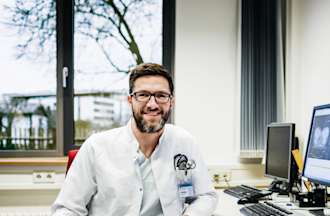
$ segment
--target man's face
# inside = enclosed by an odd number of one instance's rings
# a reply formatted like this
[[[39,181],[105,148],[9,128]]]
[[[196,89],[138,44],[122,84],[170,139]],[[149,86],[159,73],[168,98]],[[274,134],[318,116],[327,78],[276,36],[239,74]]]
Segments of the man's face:
[[[137,127],[141,132],[146,133],[154,133],[160,131],[164,126],[169,117],[171,108],[173,104],[173,98],[170,98],[167,102],[159,103],[160,101],[157,102],[155,96],[151,96],[150,100],[143,102],[139,101],[133,96],[128,96],[128,102],[131,104],[133,116]],[[153,94],[156,93],[164,93],[164,95],[170,95],[170,90],[168,82],[166,79],[160,76],[145,76],[137,79],[134,83],[133,93],[145,92]]]

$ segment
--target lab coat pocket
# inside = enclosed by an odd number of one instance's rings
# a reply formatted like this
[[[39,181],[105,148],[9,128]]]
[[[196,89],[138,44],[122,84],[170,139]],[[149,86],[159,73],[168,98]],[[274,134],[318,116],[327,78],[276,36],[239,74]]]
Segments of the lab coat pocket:
[[[179,197],[175,197],[175,198],[169,201],[166,206],[167,206],[167,212],[165,212],[169,214],[165,214],[166,216],[169,215],[181,215],[183,212],[183,207],[184,207],[182,202],[177,198]]]
[[[167,215],[181,215],[181,214],[183,211],[183,202],[180,200],[178,192],[178,188],[174,179],[172,180],[174,181],[169,181],[173,183],[172,184],[168,184],[167,187],[168,189],[166,195],[166,204],[165,204],[167,208],[171,213]]]

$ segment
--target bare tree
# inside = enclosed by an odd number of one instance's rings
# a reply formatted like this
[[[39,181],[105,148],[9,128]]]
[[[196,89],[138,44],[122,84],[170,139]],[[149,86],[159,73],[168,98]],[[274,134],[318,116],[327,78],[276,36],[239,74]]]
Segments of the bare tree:
[[[128,68],[115,61],[111,49],[107,49],[106,42],[110,40],[115,41],[123,48],[128,51],[130,58],[131,65],[142,63],[144,61],[133,30],[136,22],[141,18],[151,21],[152,12],[144,9],[155,3],[156,0],[75,0],[75,4],[74,8],[75,14],[75,32],[94,41],[99,47],[109,63],[116,71],[123,72],[127,72]],[[29,1],[23,0],[15,0],[15,4],[5,8],[9,11],[10,19],[6,24],[17,29],[19,34],[23,37],[20,43],[17,45],[18,51],[17,58],[30,55],[35,57],[39,55],[43,52],[53,48],[56,40],[56,0],[33,0]],[[50,59],[54,59],[55,56],[50,56]]]

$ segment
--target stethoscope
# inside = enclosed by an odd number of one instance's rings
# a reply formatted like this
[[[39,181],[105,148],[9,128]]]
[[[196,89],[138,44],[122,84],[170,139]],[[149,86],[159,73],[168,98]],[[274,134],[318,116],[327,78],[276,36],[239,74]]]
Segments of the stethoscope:
[[[176,170],[187,170],[194,169],[196,166],[196,164],[194,160],[188,160],[187,156],[183,154],[178,154],[174,156],[174,166]]]

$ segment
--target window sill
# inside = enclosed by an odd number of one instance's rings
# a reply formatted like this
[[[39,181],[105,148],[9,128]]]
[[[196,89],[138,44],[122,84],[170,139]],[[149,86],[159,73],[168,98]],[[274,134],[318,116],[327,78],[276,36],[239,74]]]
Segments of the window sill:
[[[67,162],[67,157],[46,157],[42,158],[0,158],[0,166],[66,166]]]
[[[0,191],[4,191],[23,190],[60,190],[61,186],[61,184],[57,183],[45,183],[41,184],[25,183],[19,183],[15,184],[0,184]]]

